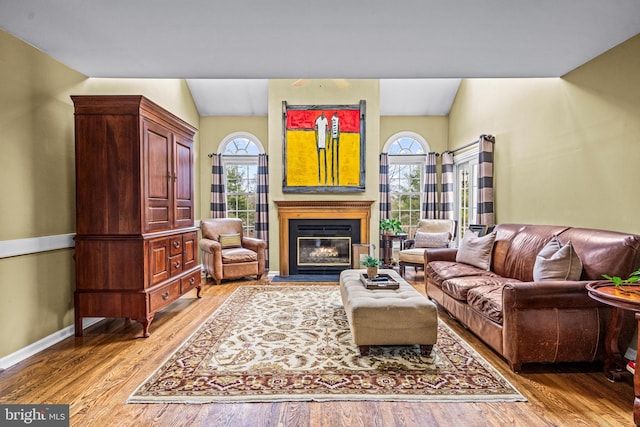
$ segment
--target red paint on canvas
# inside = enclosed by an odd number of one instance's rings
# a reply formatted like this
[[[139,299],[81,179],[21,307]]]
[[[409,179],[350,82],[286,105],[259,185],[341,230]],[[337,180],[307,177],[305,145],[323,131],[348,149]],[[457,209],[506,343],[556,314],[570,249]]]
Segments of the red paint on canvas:
[[[360,133],[360,110],[287,110],[286,130],[313,130],[314,128],[316,119],[324,112],[325,116],[329,122],[336,111],[340,122],[340,132],[349,132]]]

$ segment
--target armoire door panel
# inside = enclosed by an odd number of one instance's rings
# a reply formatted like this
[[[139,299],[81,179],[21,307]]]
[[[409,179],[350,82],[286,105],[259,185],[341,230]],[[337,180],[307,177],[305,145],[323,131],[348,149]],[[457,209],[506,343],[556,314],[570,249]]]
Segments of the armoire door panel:
[[[151,284],[161,283],[160,282],[169,278],[171,274],[171,268],[169,262],[169,239],[158,239],[156,240],[152,240],[149,244],[149,256],[150,264]]]
[[[152,122],[144,121],[145,163],[145,194],[147,218],[146,219],[147,231],[155,230],[168,229],[172,227],[172,199],[173,179],[171,169],[171,160],[172,156],[171,147],[173,143],[172,134],[166,129]]]
[[[175,178],[174,189],[174,227],[188,227],[193,226],[194,222],[193,207],[194,181],[193,160],[193,152],[191,140],[186,139],[176,134],[173,165]]]
[[[197,232],[190,232],[188,233],[184,233],[183,238],[183,267],[185,271],[197,265],[197,252],[198,248],[197,243]]]

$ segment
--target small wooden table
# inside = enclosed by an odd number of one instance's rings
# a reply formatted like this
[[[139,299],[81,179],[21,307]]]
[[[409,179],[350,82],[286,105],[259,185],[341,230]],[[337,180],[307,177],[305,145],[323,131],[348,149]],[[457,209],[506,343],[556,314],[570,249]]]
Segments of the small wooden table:
[[[381,257],[383,261],[382,268],[391,268],[393,267],[391,262],[393,249],[393,241],[398,240],[400,241],[400,250],[404,249],[404,242],[407,238],[407,234],[387,234],[385,233],[380,235],[380,245]]]
[[[612,307],[612,318],[605,338],[606,358],[604,366],[604,371],[607,378],[612,381],[620,381],[627,373],[625,366],[625,360],[619,348],[618,341],[622,326],[624,310],[634,311],[636,320],[640,328],[640,286],[617,286],[608,283],[602,284],[586,285],[590,298]],[[633,379],[635,396],[633,410],[634,423],[640,426],[640,372]],[[640,351],[636,356],[636,367],[640,361]]]

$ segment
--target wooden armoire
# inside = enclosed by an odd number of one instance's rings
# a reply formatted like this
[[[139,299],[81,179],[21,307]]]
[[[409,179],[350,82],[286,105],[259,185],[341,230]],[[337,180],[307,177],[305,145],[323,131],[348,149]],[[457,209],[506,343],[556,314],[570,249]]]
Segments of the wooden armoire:
[[[143,325],[143,336],[149,336],[149,326],[155,313],[195,287],[200,298],[201,270],[197,256],[197,230],[194,226],[194,167],[193,138],[197,129],[142,96],[107,96],[72,96],[75,108],[76,211],[75,261],[76,265],[75,316],[75,336],[83,336],[83,317],[120,317],[137,320]]]

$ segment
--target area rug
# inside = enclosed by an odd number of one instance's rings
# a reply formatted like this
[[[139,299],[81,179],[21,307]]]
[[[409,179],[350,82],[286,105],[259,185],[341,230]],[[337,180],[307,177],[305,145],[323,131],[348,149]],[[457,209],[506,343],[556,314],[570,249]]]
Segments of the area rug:
[[[127,403],[194,403],[359,400],[382,401],[522,401],[526,400],[502,375],[440,320],[438,327],[438,339],[431,356],[421,356],[417,346],[396,346],[372,347],[368,356],[361,356],[353,340],[337,286],[294,286],[243,286],[238,288],[187,341],[129,397]]]

